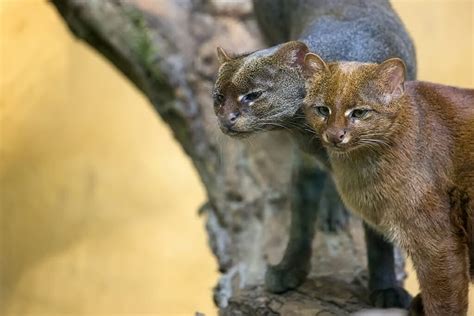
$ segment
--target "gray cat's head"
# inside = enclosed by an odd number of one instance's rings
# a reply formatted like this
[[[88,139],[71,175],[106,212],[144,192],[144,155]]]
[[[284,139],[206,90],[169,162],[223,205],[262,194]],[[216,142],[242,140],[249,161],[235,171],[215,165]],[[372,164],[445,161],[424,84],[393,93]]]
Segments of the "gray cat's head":
[[[293,41],[268,49],[241,56],[231,57],[219,47],[218,55],[220,66],[213,93],[214,101],[214,108],[221,130],[225,133],[232,136],[245,136],[256,132],[278,128],[289,127],[296,113],[300,108],[305,95],[304,79],[302,73],[304,57],[308,50],[307,46],[301,42]]]

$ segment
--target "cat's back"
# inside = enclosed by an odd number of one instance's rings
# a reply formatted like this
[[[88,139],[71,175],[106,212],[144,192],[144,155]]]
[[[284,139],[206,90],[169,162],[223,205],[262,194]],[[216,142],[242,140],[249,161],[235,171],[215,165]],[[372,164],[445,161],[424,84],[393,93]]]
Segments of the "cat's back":
[[[300,40],[306,43],[311,51],[316,53],[326,60],[335,61],[339,60],[369,62],[381,62],[389,58],[396,57],[402,58],[406,62],[410,79],[416,79],[416,59],[414,45],[402,22],[388,0],[254,0],[254,7],[258,23],[268,42],[273,45],[291,40]]]
[[[315,13],[324,13],[312,18],[312,22],[301,32],[296,32],[298,38],[306,43],[311,51],[321,56],[324,60],[333,61],[349,61],[372,62],[378,63],[393,57],[400,57],[406,62],[408,70],[408,77],[413,80],[416,76],[416,59],[414,45],[399,17],[387,1],[366,1],[334,1],[333,7],[339,5],[338,9],[329,10]]]
[[[414,102],[417,102],[418,106],[429,112],[435,112],[447,123],[453,123],[454,125],[463,124],[469,124],[474,127],[474,89],[462,88],[434,83],[419,81],[406,82],[405,88]]]
[[[406,87],[408,93],[417,107],[425,118],[425,130],[430,146],[433,150],[433,158],[439,158],[438,163],[442,165],[450,161],[454,178],[454,182],[465,188],[471,188],[472,194],[474,194],[474,90],[444,85],[425,82],[409,82]]]

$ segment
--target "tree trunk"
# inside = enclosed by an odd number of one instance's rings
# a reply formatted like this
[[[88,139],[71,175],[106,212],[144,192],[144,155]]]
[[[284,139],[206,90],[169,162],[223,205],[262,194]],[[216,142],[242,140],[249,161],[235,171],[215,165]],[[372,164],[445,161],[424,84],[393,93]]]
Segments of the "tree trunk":
[[[205,217],[210,246],[218,261],[221,277],[214,291],[214,297],[222,315],[290,315],[297,311],[297,315],[344,315],[367,306],[365,266],[365,253],[360,222],[352,218],[347,230],[336,234],[317,233],[314,243],[313,267],[310,280],[297,290],[281,295],[268,294],[262,288],[264,271],[267,263],[277,263],[282,255],[287,239],[287,229],[289,225],[289,194],[291,171],[295,155],[301,155],[284,132],[265,133],[246,140],[236,140],[223,135],[218,128],[213,110],[211,95],[213,80],[217,70],[216,47],[221,46],[231,51],[246,52],[262,48],[262,41],[252,14],[251,0],[220,1],[216,0],[134,0],[51,0],[73,33],[99,51],[130,79],[148,98],[158,113],[173,131],[175,137],[192,160],[206,189],[208,201],[199,211]]]

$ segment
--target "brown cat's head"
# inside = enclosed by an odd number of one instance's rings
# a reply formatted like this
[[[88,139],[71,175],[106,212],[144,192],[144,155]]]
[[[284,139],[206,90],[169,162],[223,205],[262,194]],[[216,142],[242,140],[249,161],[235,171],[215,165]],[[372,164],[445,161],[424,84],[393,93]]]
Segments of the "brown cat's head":
[[[304,110],[307,121],[314,130],[330,153],[346,153],[356,149],[363,148],[375,150],[381,146],[389,146],[393,131],[396,127],[395,120],[399,113],[401,98],[404,94],[405,65],[401,59],[390,59],[380,64],[374,64],[350,62],[343,62],[327,64],[317,55],[310,53],[305,56],[304,73],[306,80],[306,96],[304,100]]]
[[[288,127],[296,113],[301,108],[305,93],[302,69],[305,54],[309,52],[305,43],[293,41],[275,47],[236,57],[230,57],[222,48],[217,49],[220,66],[213,93],[214,101],[214,109],[221,129],[224,133],[234,136],[242,136],[264,130]]]

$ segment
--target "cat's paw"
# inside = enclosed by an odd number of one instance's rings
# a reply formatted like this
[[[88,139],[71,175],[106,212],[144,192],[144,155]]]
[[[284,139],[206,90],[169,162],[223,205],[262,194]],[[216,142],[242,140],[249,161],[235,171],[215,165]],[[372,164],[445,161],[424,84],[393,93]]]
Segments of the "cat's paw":
[[[410,305],[412,298],[410,294],[406,290],[401,287],[394,287],[390,288],[372,291],[370,295],[370,300],[371,304],[375,307],[384,308],[399,308],[408,309]]]
[[[343,206],[339,205],[335,205],[331,206],[327,205],[321,206],[321,208],[317,218],[317,226],[319,230],[326,232],[336,233],[345,229],[347,226],[349,218],[349,214]]]
[[[421,316],[425,315],[422,301],[421,294],[418,294],[411,302],[410,306],[409,307],[409,316]]]
[[[265,289],[273,293],[282,293],[296,288],[304,282],[309,272],[309,268],[296,264],[289,265],[280,263],[280,264],[273,266],[268,266],[265,276]]]

